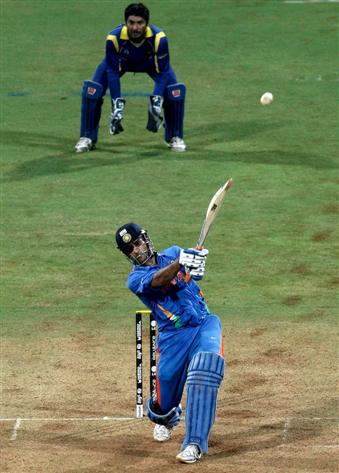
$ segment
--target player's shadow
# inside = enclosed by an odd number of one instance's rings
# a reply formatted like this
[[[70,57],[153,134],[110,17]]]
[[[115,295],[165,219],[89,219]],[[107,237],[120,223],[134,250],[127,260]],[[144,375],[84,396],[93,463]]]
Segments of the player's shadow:
[[[111,143],[106,143],[102,141],[97,149],[90,153],[85,153],[77,154],[74,150],[75,141],[68,138],[61,138],[56,136],[40,133],[31,133],[6,131],[5,133],[0,133],[0,137],[3,144],[17,147],[19,154],[21,147],[23,150],[22,155],[29,155],[29,149],[46,151],[46,149],[50,150],[48,155],[30,160],[26,160],[18,163],[16,167],[7,172],[3,172],[1,180],[3,182],[21,181],[43,176],[61,174],[72,172],[77,172],[93,168],[110,166],[122,164],[127,162],[132,163],[142,159],[159,156],[159,150],[150,145],[144,144],[142,153],[138,153],[135,147],[126,144],[122,141],[116,140]],[[138,139],[138,148],[139,150],[140,142]]]
[[[74,139],[39,133],[29,133],[14,131],[1,132],[0,137],[3,144],[23,149],[23,154],[28,154],[30,148],[35,149],[50,150],[49,154],[35,159],[22,161],[13,169],[2,174],[2,182],[21,181],[47,175],[54,175],[91,169],[91,168],[117,166],[128,163],[136,163],[146,159],[158,160],[160,165],[170,152],[172,158],[184,158],[178,154],[168,151],[158,136],[153,140],[146,134],[144,140],[139,138],[135,143],[130,138],[127,144],[125,138],[116,138],[106,142],[104,138],[99,142],[97,150],[90,153],[76,154],[74,150]],[[335,162],[325,158],[321,159],[317,156],[298,150],[294,151],[270,150],[242,151],[233,152],[227,151],[227,143],[260,133],[270,128],[271,132],[274,125],[264,122],[259,123],[250,121],[229,124],[220,122],[210,123],[187,131],[187,143],[188,147],[184,157],[186,162],[190,161],[219,162],[223,163],[236,162],[276,165],[303,166],[319,169],[324,168],[336,168]]]

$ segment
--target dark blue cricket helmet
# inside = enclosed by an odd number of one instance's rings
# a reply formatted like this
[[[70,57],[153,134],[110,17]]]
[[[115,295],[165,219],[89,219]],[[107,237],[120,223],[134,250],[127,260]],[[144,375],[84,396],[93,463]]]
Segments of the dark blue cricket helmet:
[[[146,231],[139,225],[135,223],[128,223],[118,228],[115,236],[116,238],[117,248],[122,252],[135,264],[145,264],[154,254],[154,249],[153,244]],[[146,255],[148,257],[141,262],[137,257],[131,257],[130,255],[134,248],[135,244],[139,239],[143,241],[146,245],[146,249],[142,256]]]

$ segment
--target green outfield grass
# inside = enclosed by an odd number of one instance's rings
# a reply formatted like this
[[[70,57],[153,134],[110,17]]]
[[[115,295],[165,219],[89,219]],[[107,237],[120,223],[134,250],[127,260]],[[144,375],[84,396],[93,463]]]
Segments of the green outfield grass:
[[[148,229],[158,249],[174,244],[189,246],[195,245],[209,199],[220,185],[231,175],[235,181],[205,245],[210,249],[206,276],[201,285],[210,307],[226,321],[305,320],[335,324],[337,304],[335,296],[339,281],[336,260],[338,200],[337,145],[338,101],[337,38],[338,4],[287,4],[280,1],[218,1],[214,0],[148,1],[153,23],[165,29],[169,37],[172,62],[179,79],[187,84],[187,101],[185,131],[188,150],[184,155],[168,152],[160,136],[146,132],[146,97],[126,96],[125,132],[115,138],[108,135],[109,99],[105,105],[97,151],[79,156],[72,152],[79,133],[80,92],[83,79],[89,79],[103,56],[105,35],[121,21],[126,1],[1,0],[2,38],[1,89],[1,183],[2,259],[1,326],[3,335],[18,337],[39,337],[101,327],[119,332],[119,327],[132,328],[132,313],[141,306],[124,284],[130,266],[115,249],[114,230],[127,221],[137,221]],[[123,93],[150,93],[153,84],[147,77],[128,75],[123,80]],[[271,91],[276,98],[269,108],[258,104],[261,93]]]

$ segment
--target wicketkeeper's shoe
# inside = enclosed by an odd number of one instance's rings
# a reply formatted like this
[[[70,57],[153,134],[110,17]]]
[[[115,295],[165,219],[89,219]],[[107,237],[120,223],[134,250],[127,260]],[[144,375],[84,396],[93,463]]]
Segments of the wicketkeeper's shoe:
[[[90,138],[84,137],[80,137],[80,139],[79,140],[75,146],[75,151],[78,153],[87,152],[91,150],[95,149],[95,145]]]
[[[202,454],[198,446],[194,444],[188,444],[187,447],[176,456],[176,459],[183,463],[194,463],[202,457]]]
[[[186,149],[186,145],[183,139],[179,137],[174,137],[169,141],[171,142],[167,143],[168,147],[173,151],[180,152],[184,152]]]
[[[169,428],[163,425],[156,424],[154,428],[153,435],[154,440],[158,441],[159,442],[164,442],[170,440],[172,434],[173,428]]]

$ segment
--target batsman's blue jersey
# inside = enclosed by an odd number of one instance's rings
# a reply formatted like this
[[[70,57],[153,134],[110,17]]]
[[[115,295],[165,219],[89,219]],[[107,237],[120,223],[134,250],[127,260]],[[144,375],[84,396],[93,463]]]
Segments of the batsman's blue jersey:
[[[152,310],[158,325],[159,332],[165,331],[174,331],[184,326],[197,326],[209,313],[204,297],[199,287],[192,278],[186,275],[184,267],[167,286],[154,288],[150,286],[156,272],[168,265],[179,257],[180,247],[176,246],[172,246],[157,255],[157,264],[153,266],[134,266],[128,278],[128,286],[131,291],[136,294],[147,307]]]
[[[168,45],[166,34],[160,29],[153,25],[147,25],[145,39],[140,43],[133,43],[129,37],[126,25],[120,25],[109,33],[106,39],[106,54],[101,67],[107,69],[108,84],[112,98],[114,99],[121,96],[120,83],[120,78],[125,72],[144,73],[148,73],[155,82],[154,95],[164,95],[165,87],[176,82],[177,82],[175,74],[170,65],[170,61]]]
[[[134,266],[128,278],[128,287],[153,313],[158,325],[157,396],[159,406],[163,412],[168,412],[172,407],[177,406],[180,402],[186,378],[188,365],[194,355],[199,352],[211,352],[223,355],[221,325],[218,317],[209,311],[202,292],[199,287],[183,268],[178,273],[167,286],[159,287],[150,287],[154,276],[161,268],[167,266],[179,257],[181,247],[173,246],[157,254],[157,264],[153,266]]]

